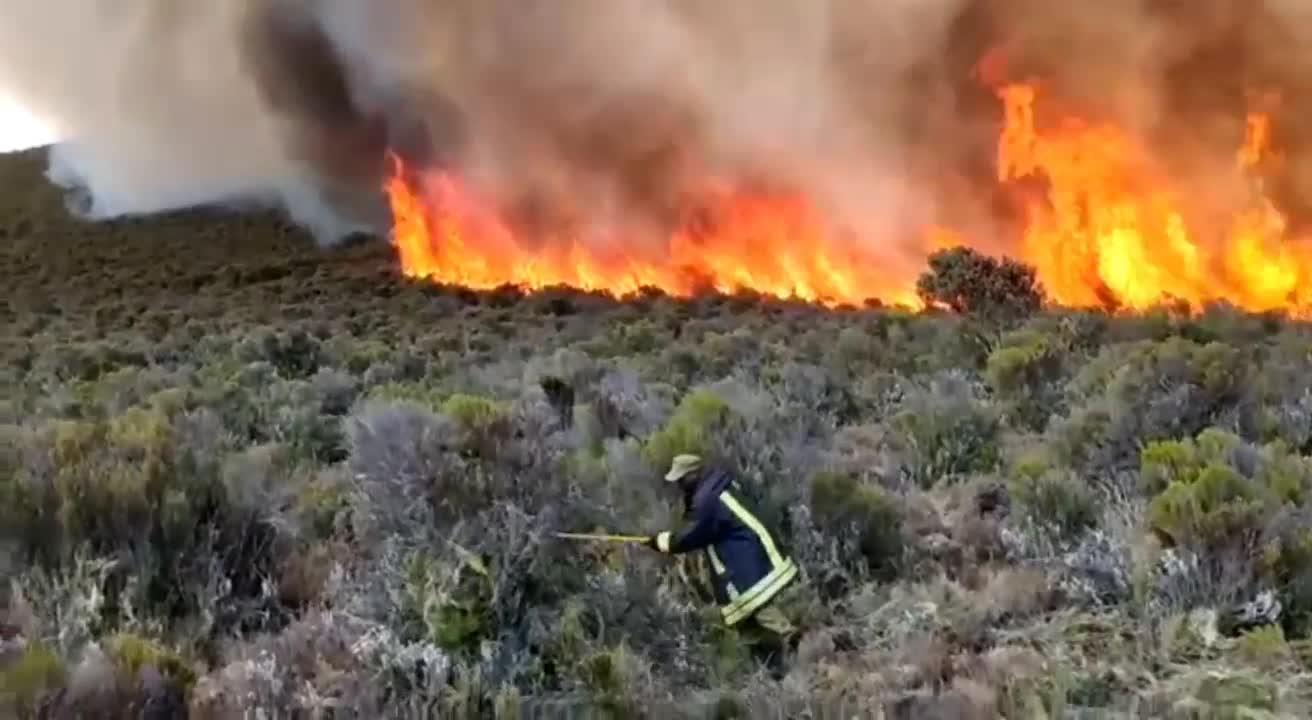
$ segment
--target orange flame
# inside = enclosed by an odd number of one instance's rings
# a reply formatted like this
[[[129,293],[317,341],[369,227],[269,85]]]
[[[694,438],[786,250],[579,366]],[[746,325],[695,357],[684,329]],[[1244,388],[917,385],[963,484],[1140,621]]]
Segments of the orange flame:
[[[1041,175],[1048,183],[1046,198],[1029,204],[1029,223],[1022,242],[1022,256],[1033,265],[1053,300],[1070,305],[1116,305],[1142,309],[1168,300],[1184,301],[1196,308],[1205,303],[1223,300],[1253,310],[1302,309],[1310,298],[1303,288],[1312,277],[1312,247],[1288,241],[1285,218],[1262,192],[1260,182],[1253,182],[1254,199],[1219,236],[1204,244],[1188,225],[1185,212],[1189,203],[1155,172],[1148,154],[1117,127],[1069,119],[1042,133],[1036,127],[1034,112],[1035,88],[1028,85],[1009,85],[998,91],[1006,109],[1006,123],[998,149],[998,171],[1001,182]],[[1256,112],[1249,116],[1246,138],[1237,158],[1238,170],[1245,173],[1257,170],[1270,154],[1270,116]]]
[[[683,225],[668,240],[658,258],[648,258],[618,242],[597,248],[573,238],[553,241],[549,237],[533,247],[516,236],[495,213],[452,176],[434,171],[409,180],[398,158],[396,170],[386,185],[394,216],[394,239],[405,274],[482,290],[510,284],[531,290],[562,285],[628,296],[650,286],[677,296],[689,296],[704,288],[727,292],[747,290],[783,298],[796,298],[828,305],[857,304],[880,299],[919,308],[921,304],[909,286],[888,274],[859,244],[831,231],[807,199],[801,195],[730,193],[707,202],[711,211]]]
[[[1205,243],[1187,221],[1188,202],[1154,166],[1150,152],[1117,127],[1070,118],[1043,130],[1035,120],[1036,87],[1017,83],[999,88],[1006,123],[997,144],[997,178],[1005,184],[1036,177],[1045,181],[1045,196],[1029,200],[1027,225],[1015,254],[1033,267],[1052,299],[1063,305],[1142,308],[1169,301],[1185,301],[1193,307],[1222,299],[1251,310],[1286,309],[1298,312],[1309,305],[1312,247],[1286,238],[1286,220],[1263,192],[1257,170],[1272,164],[1270,116],[1255,112],[1248,117],[1247,138],[1237,154],[1236,171],[1251,177],[1252,201]],[[412,172],[394,157],[395,171],[385,185],[394,213],[394,242],[405,274],[480,289],[511,285],[534,290],[557,284],[627,296],[649,286],[683,297],[709,287],[724,292],[744,290],[835,305],[877,299],[922,308],[913,290],[917,269],[900,272],[867,250],[870,245],[832,228],[804,195],[731,192],[708,198],[711,222],[689,221],[671,235],[657,253],[643,253],[625,243],[588,243],[577,237],[519,238],[492,208],[454,176],[435,171]],[[920,245],[924,253],[964,241],[951,229],[928,228]]]

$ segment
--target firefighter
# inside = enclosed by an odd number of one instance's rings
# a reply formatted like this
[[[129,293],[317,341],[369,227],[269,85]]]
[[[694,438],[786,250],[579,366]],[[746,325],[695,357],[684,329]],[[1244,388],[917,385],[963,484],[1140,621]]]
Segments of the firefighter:
[[[665,531],[655,535],[645,544],[659,553],[675,555],[703,549],[711,571],[711,586],[725,624],[741,633],[759,655],[764,650],[765,659],[777,672],[784,650],[796,643],[797,629],[773,601],[797,578],[798,568],[793,559],[782,552],[773,536],[745,503],[731,474],[722,467],[707,465],[697,455],[679,455],[674,458],[665,480],[682,491],[686,517],[690,519],[688,527],[678,532]]]

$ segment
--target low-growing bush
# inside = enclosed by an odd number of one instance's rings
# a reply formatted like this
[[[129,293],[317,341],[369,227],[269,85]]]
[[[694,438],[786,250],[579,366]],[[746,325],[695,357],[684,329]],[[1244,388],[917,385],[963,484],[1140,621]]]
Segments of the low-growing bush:
[[[624,717],[684,713],[832,715],[838,700],[880,698],[887,715],[1061,715],[1071,704],[1120,709],[1280,713],[1298,696],[1312,617],[1312,521],[1307,454],[1312,453],[1312,364],[1306,323],[1215,306],[1195,315],[1175,305],[1115,313],[1047,307],[1029,269],[958,249],[937,253],[920,289],[932,307],[923,313],[878,306],[828,308],[746,292],[680,299],[646,291],[626,300],[564,288],[472,290],[401,276],[387,243],[347,243],[326,253],[263,218],[185,214],[163,226],[133,221],[69,225],[41,214],[30,223],[0,222],[12,302],[1,307],[0,444],[0,715],[178,716],[185,699],[191,717],[358,715],[527,716],[556,702]],[[799,628],[781,680],[754,663],[743,634],[722,626],[700,552],[671,558],[635,544],[559,540],[557,530],[645,534],[678,527],[679,493],[660,478],[678,452],[698,452],[734,471],[744,495],[803,571],[776,604]],[[41,194],[30,182],[11,182],[10,205]],[[174,235],[203,237],[178,264]]]
[[[1151,526],[1175,545],[1201,552],[1216,553],[1222,546],[1242,540],[1247,535],[1257,532],[1273,511],[1286,503],[1300,507],[1312,483],[1312,462],[1291,456],[1279,445],[1257,448],[1226,432],[1211,429],[1190,440],[1153,443],[1143,451],[1141,475],[1143,487],[1156,495],[1149,509]]]
[[[1097,525],[1100,519],[1100,497],[1092,487],[1067,468],[1054,467],[1043,457],[1025,457],[1016,461],[1010,471],[1009,495],[1023,516],[1031,525],[1051,532],[1062,540],[1071,540]]]
[[[264,487],[242,486],[218,464],[223,438],[196,436],[197,426],[208,427],[202,414],[177,412],[173,415],[138,407],[110,419],[94,421],[56,421],[30,440],[46,461],[13,478],[5,491],[13,502],[6,506],[6,534],[17,539],[22,555],[58,574],[84,552],[114,559],[116,569],[104,610],[109,627],[129,607],[169,622],[189,623],[204,609],[217,632],[251,623],[276,623],[280,617],[263,594],[263,579],[273,572],[286,548],[274,519],[279,510]]]
[[[1107,476],[1136,469],[1140,446],[1159,440],[1177,440],[1194,436],[1234,411],[1250,372],[1243,351],[1217,342],[1203,345],[1174,337],[1160,342],[1143,341],[1126,346],[1109,346],[1077,375],[1067,387],[1071,408],[1070,416],[1054,428],[1061,437],[1057,439],[1074,468],[1095,476]]]
[[[810,483],[811,505],[815,520],[826,532],[838,535],[852,533],[855,537],[855,546],[861,553],[860,562],[866,571],[883,580],[890,580],[902,569],[907,550],[907,543],[904,531],[904,511],[895,497],[881,487],[868,482],[862,482],[848,475],[829,472],[821,472],[812,477]]]
[[[940,482],[957,480],[972,473],[988,472],[996,468],[1000,458],[998,439],[1000,423],[996,412],[977,398],[969,382],[959,377],[948,376],[935,379],[929,387],[913,392],[885,422],[885,444],[897,460],[896,481],[925,488]]]
[[[122,677],[122,681],[128,687],[135,685],[137,676],[145,668],[152,668],[179,685],[184,691],[189,690],[198,677],[191,663],[180,655],[153,640],[129,633],[121,633],[110,638],[106,644],[108,653],[114,662]]]
[[[726,402],[711,390],[696,390],[684,397],[665,426],[647,439],[645,451],[648,458],[654,466],[665,469],[676,455],[685,453],[702,454],[708,450],[711,435],[717,424],[723,421],[730,411]]]
[[[1010,405],[1020,427],[1041,431],[1050,417],[1061,410],[1061,389],[1058,382],[1062,377],[1066,358],[1064,340],[1051,334],[1033,330],[1020,330],[1003,337],[999,347],[990,354],[986,363],[985,376],[997,397]]]
[[[16,659],[9,660],[6,665],[0,668],[0,709],[5,706],[4,698],[8,697],[18,718],[35,718],[39,701],[49,693],[64,686],[67,674],[65,666],[52,650],[39,642],[34,642],[24,647]]]

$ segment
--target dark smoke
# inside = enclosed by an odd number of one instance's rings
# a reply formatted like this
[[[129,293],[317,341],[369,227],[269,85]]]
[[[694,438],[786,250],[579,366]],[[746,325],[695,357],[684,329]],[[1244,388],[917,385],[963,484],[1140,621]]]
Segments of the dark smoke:
[[[1303,0],[1108,0],[1095,4],[1023,0],[611,0],[595,3],[548,0],[249,0],[242,2],[25,0],[0,19],[0,88],[54,124],[67,140],[52,152],[51,179],[86,194],[91,218],[259,198],[281,205],[326,243],[355,230],[387,228],[382,182],[389,148],[415,167],[451,169],[502,205],[508,218],[530,238],[582,223],[600,237],[661,238],[713,180],[807,190],[829,216],[851,227],[894,260],[919,263],[916,241],[927,224],[949,225],[1005,250],[1013,211],[994,179],[993,159],[1001,109],[986,80],[1039,80],[1041,117],[1070,112],[1117,123],[1154,145],[1163,169],[1221,214],[1245,192],[1230,173],[1247,112],[1263,93],[1279,98],[1277,138],[1288,163],[1273,189],[1285,208],[1306,217],[1312,190],[1309,138],[1299,124],[1312,102],[1307,70],[1312,51],[1312,11]]]

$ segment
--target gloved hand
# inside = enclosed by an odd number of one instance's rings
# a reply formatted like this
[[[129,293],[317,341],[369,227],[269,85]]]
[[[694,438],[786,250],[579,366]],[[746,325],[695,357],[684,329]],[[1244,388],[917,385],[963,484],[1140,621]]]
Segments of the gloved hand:
[[[663,532],[649,537],[643,544],[647,547],[658,552],[665,553],[669,552],[662,546],[661,540],[662,536],[666,536],[666,542],[665,546],[668,547],[668,532]]]

